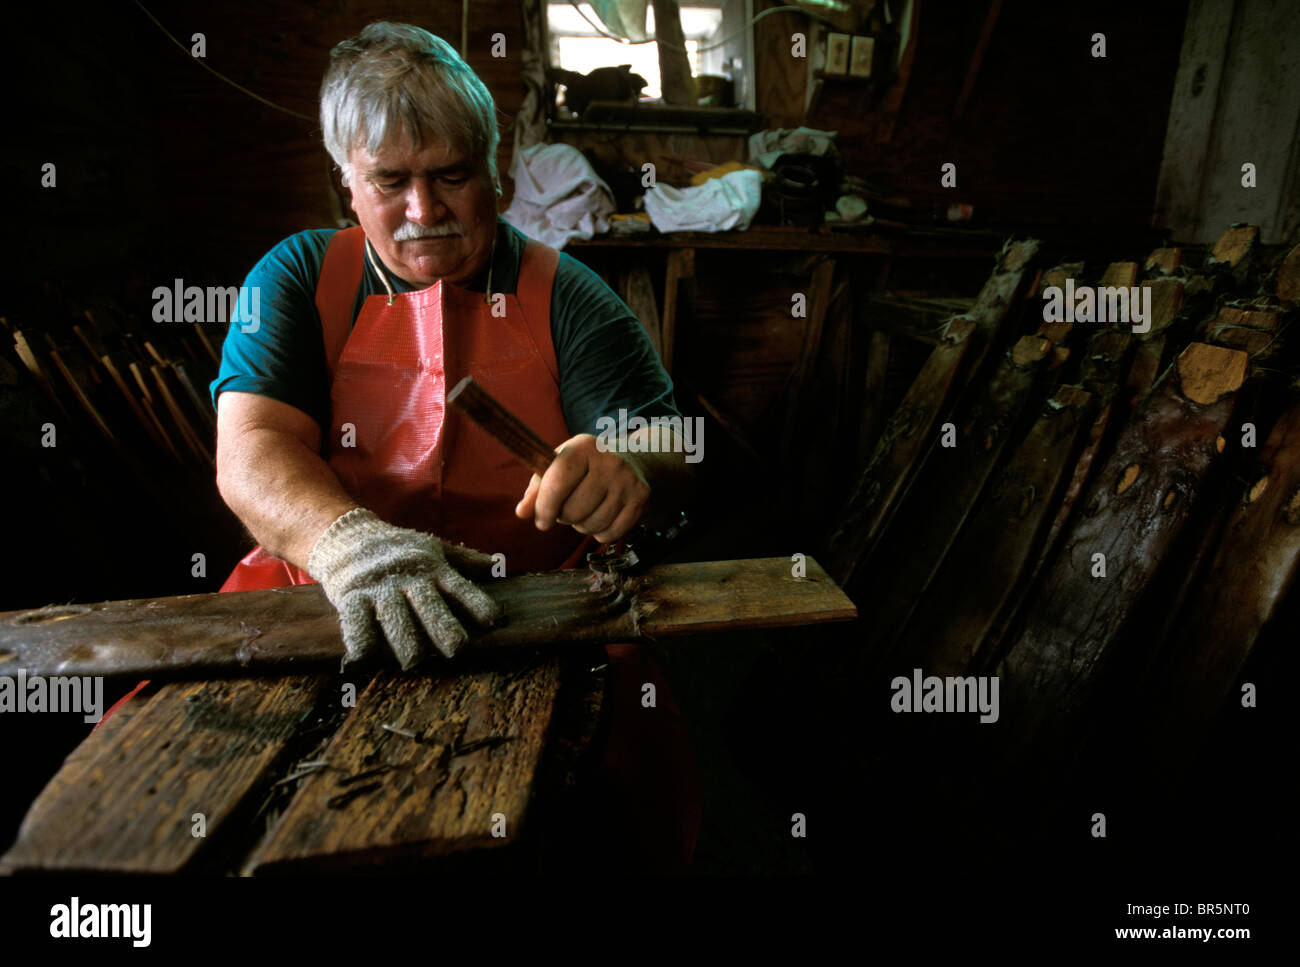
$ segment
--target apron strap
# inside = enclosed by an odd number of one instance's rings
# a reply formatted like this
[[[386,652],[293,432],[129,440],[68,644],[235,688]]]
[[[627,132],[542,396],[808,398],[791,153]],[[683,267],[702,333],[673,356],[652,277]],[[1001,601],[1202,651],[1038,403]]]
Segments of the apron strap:
[[[364,269],[364,230],[359,226],[337,231],[330,241],[326,251],[316,289],[315,302],[321,321],[326,364],[332,381],[336,365],[351,331],[356,297]]]
[[[521,261],[516,289],[516,297],[522,309],[528,331],[540,356],[558,387],[560,383],[556,356],[551,333],[551,304],[553,285],[560,255],[558,251],[532,239],[527,239]]]

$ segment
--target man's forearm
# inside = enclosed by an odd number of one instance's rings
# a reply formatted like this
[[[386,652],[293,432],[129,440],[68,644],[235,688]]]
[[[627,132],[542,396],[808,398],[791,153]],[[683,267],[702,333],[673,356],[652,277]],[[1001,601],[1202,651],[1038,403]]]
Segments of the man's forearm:
[[[345,490],[327,463],[293,434],[272,428],[258,427],[242,430],[228,445],[218,445],[218,485],[223,498],[262,546],[272,554],[305,569],[308,556],[321,534],[342,514],[360,505]]]

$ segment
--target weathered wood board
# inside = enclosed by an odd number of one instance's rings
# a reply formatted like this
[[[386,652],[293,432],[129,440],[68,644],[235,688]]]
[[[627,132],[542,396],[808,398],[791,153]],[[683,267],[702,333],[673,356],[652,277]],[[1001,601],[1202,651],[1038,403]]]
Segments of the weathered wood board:
[[[239,817],[263,784],[265,775],[282,757],[299,726],[317,708],[326,679],[321,676],[291,676],[268,680],[239,680],[177,684],[163,689],[119,727],[114,717],[84,743],[93,748],[70,761],[38,798],[22,824],[17,841],[3,859],[10,871],[108,872],[162,874],[185,870],[220,837],[239,825]],[[195,835],[197,815],[201,814],[204,836]]]
[[[977,502],[1031,400],[1052,344],[1042,336],[1024,336],[1004,355],[980,399],[964,412],[955,413],[954,445],[933,447],[903,506],[881,538],[875,552],[863,569],[871,575],[857,602],[872,619],[867,633],[874,647],[886,650],[911,616],[919,598],[928,587]]]
[[[1073,465],[1070,460],[1088,424],[1093,396],[1083,389],[1063,386],[1045,405],[1032,429],[1001,471],[952,550],[927,594],[917,604],[915,617],[899,647],[895,666],[922,667],[926,673],[943,676],[969,674],[998,618],[1011,603],[1017,590],[1024,591],[1023,575],[1032,562]]]
[[[329,765],[306,778],[269,836],[245,866],[246,873],[300,872],[437,856],[472,848],[510,845],[522,835],[534,775],[543,751],[559,685],[558,660],[523,664],[504,673],[486,670],[450,677],[379,675],[367,687],[321,757]],[[421,736],[419,741],[383,728],[386,724]]]
[[[0,614],[0,674],[12,674],[22,667],[30,675],[110,675],[144,677],[271,674],[335,667],[343,655],[336,614],[317,584],[290,588],[62,606]],[[626,580],[622,589],[594,588],[591,571],[579,569],[508,577],[484,586],[505,609],[506,623],[472,637],[473,649],[549,645],[566,642],[613,642],[689,635],[725,629],[758,628],[853,620],[857,610],[814,560],[807,560],[807,578],[794,578],[789,558],[663,565]]]
[[[909,484],[916,465],[933,440],[933,434],[967,352],[975,326],[968,320],[957,318],[949,325],[948,337],[934,349],[888,423],[829,540],[829,566],[837,581],[847,586],[874,545]]]
[[[1219,451],[1216,442],[1232,412],[1236,393],[1245,375],[1246,353],[1195,343],[1180,355],[1176,371],[1162,381],[1117,441],[1112,455],[1087,491],[1079,517],[1028,612],[1021,635],[998,666],[1004,706],[1024,747],[1059,737],[1055,730],[1082,713],[1131,611],[1143,595],[1179,533]]]
[[[1197,595],[1180,618],[1169,649],[1158,670],[1159,680],[1153,683],[1153,691],[1164,699],[1156,705],[1166,712],[1166,737],[1184,733],[1188,725],[1203,730],[1222,706],[1242,670],[1263,627],[1269,622],[1300,570],[1300,404],[1295,404],[1279,419],[1259,455],[1256,473],[1246,481],[1242,497],[1232,514]]]

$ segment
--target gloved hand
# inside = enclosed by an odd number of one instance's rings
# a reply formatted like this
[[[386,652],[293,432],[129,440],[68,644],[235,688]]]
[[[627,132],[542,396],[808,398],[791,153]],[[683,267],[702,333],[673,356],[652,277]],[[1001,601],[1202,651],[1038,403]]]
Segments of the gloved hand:
[[[323,587],[328,599],[338,612],[346,654],[344,665],[375,656],[384,637],[405,671],[425,657],[421,626],[442,654],[450,658],[468,642],[468,635],[443,598],[451,597],[483,627],[495,623],[503,613],[496,603],[455,568],[476,569],[486,574],[492,563],[491,557],[466,547],[445,542],[433,535],[388,524],[365,508],[355,508],[336,519],[319,538],[309,556],[307,570]]]

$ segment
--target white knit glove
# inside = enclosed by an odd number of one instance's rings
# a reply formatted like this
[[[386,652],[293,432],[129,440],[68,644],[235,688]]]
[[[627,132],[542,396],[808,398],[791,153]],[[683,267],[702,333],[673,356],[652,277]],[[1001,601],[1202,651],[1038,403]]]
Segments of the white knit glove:
[[[479,625],[490,626],[502,616],[500,607],[455,568],[471,569],[486,575],[492,564],[492,557],[469,548],[445,542],[433,535],[388,524],[366,508],[355,508],[336,519],[318,540],[308,559],[307,571],[322,585],[327,597],[338,613],[346,655],[343,666],[376,656],[382,638],[386,639],[402,668],[408,671],[426,656],[425,634],[446,658],[454,655],[468,642],[468,635],[443,598],[453,598]]]

